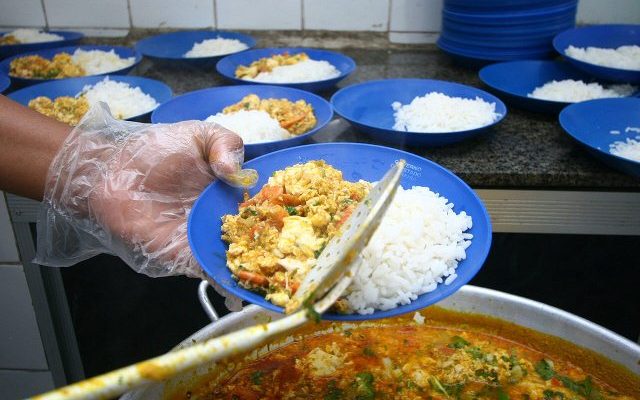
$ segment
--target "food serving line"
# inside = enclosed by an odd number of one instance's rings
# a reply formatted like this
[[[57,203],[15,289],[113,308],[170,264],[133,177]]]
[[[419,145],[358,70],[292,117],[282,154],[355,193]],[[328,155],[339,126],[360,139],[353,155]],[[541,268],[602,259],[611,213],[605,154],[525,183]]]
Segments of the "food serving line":
[[[429,159],[449,169],[475,189],[490,213],[494,232],[576,234],[640,235],[640,212],[636,206],[640,201],[640,181],[612,169],[592,158],[566,135],[553,116],[528,112],[510,107],[506,118],[489,132],[462,142],[439,148],[398,147]],[[396,46],[374,49],[346,45],[349,47],[338,50],[354,59],[358,67],[354,73],[339,84],[338,88],[359,82],[388,78],[426,78],[452,81],[483,88],[477,72],[454,64],[448,57],[432,46]],[[134,70],[133,74],[159,80],[170,86],[176,95],[199,89],[229,84],[212,70],[172,66],[144,59]],[[29,224],[36,222],[38,203],[7,194],[8,205],[21,252],[25,260],[33,259],[34,248]],[[58,271],[27,268],[30,280],[41,289],[40,295],[34,294],[34,301],[54,310],[58,307],[45,304],[53,299],[64,300],[64,293]],[[320,132],[310,139],[311,143],[338,142],[377,143],[337,117]],[[55,355],[61,337],[42,338],[53,362],[62,362],[62,354]],[[139,39],[135,35],[124,40],[91,40],[131,46]],[[38,316],[45,327],[54,330],[51,316]],[[296,41],[298,33],[283,33],[284,40]],[[261,46],[277,45],[262,39]],[[328,99],[334,91],[319,94]],[[421,174],[421,170],[408,170],[410,174]],[[56,318],[70,324],[70,318]],[[67,345],[73,346],[73,338],[69,337]],[[315,45],[322,47],[321,40]]]

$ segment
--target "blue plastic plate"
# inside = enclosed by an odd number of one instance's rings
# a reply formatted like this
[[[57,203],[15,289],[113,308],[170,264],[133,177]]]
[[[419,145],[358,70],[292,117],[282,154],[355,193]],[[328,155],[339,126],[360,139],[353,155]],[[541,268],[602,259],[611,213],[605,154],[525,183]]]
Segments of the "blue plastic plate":
[[[529,59],[545,59],[550,57],[555,54],[553,48],[543,49],[539,49],[532,52],[528,49],[523,49],[519,52],[506,53],[498,51],[489,52],[485,51],[480,52],[468,47],[462,47],[453,45],[441,36],[436,43],[440,50],[452,57],[455,61],[464,66],[474,68],[482,67],[488,64],[496,62]]]
[[[0,46],[0,60],[18,54],[51,48],[75,45],[84,36],[81,32],[52,30],[45,32],[55,34],[62,36],[63,40],[26,44],[6,45]],[[1,36],[8,32],[0,32]]]
[[[336,92],[331,99],[335,111],[358,129],[368,134],[375,139],[396,145],[419,146],[437,146],[457,142],[485,131],[499,122],[506,116],[507,110],[502,101],[494,96],[479,89],[464,85],[445,81],[422,79],[390,79],[384,80],[370,81],[349,86]],[[478,97],[488,102],[496,103],[496,113],[502,115],[493,124],[475,129],[464,131],[441,133],[428,133],[406,132],[393,130],[394,120],[394,111],[391,106],[393,102],[398,101],[403,104],[409,104],[416,96],[422,96],[431,92],[439,92],[452,97],[460,97],[472,99]]]
[[[448,9],[456,11],[469,12],[469,11],[478,12],[495,12],[496,9],[501,10],[515,10],[538,9],[542,7],[547,7],[570,2],[575,0],[484,0],[480,1],[476,0],[447,0],[445,4]]]
[[[183,55],[190,50],[195,43],[208,39],[222,38],[227,39],[235,39],[240,41],[247,45],[249,49],[255,46],[256,42],[252,37],[244,34],[234,32],[214,31],[182,31],[162,34],[145,38],[136,43],[136,49],[144,55],[152,59],[172,62],[179,61],[198,66],[212,66],[220,59],[228,54],[206,57],[188,58]]]
[[[468,24],[483,25],[515,25],[546,21],[550,22],[560,18],[572,15],[575,17],[578,0],[570,0],[562,4],[555,4],[550,6],[516,10],[493,9],[492,11],[480,13],[474,11],[470,12],[459,11],[455,11],[448,8],[443,8],[443,18]]]
[[[331,143],[296,147],[268,154],[246,163],[246,167],[256,169],[261,177],[257,186],[249,192],[254,195],[266,182],[273,172],[301,162],[322,159],[342,171],[344,178],[355,182],[360,179],[378,181],[395,161],[402,158],[409,162],[400,184],[406,188],[417,185],[426,186],[444,196],[453,203],[455,212],[464,211],[473,218],[473,227],[469,231],[474,237],[468,250],[466,259],[460,262],[457,271],[458,276],[449,286],[441,284],[435,291],[419,296],[414,302],[386,311],[378,311],[370,315],[348,314],[324,314],[323,318],[334,320],[360,320],[390,317],[420,309],[437,302],[452,294],[471,279],[479,271],[487,256],[490,248],[492,235],[491,224],[486,209],[473,190],[451,172],[428,160],[406,152],[380,146],[350,143]],[[226,264],[226,246],[221,237],[221,217],[226,214],[236,214],[244,192],[217,181],[210,185],[199,197],[190,214],[188,224],[188,235],[190,244],[195,257],[208,275],[228,291],[245,300],[273,311],[282,312],[282,309],[265,300],[263,296],[240,287],[233,278]]]
[[[225,57],[217,63],[216,68],[219,73],[229,80],[239,84],[262,84],[259,82],[254,82],[235,78],[235,72],[238,66],[243,65],[247,66],[258,59],[284,53],[294,54],[305,52],[311,59],[319,61],[326,61],[333,65],[340,71],[340,75],[335,78],[318,81],[299,83],[273,84],[269,83],[269,85],[286,86],[315,92],[329,89],[335,86],[338,82],[346,77],[355,70],[355,62],[349,57],[340,53],[331,51],[308,48],[267,48],[246,51]]]
[[[614,155],[609,152],[609,145],[617,141],[624,141],[628,138],[635,139],[640,133],[632,131],[626,131],[626,127],[640,128],[640,98],[616,98],[614,99],[599,99],[573,104],[565,108],[559,115],[560,124],[565,131],[588,150],[592,154],[612,167],[629,174],[640,177],[640,162],[631,160]],[[619,134],[612,134],[611,131],[619,131]]]
[[[18,86],[26,86],[53,80],[51,79],[30,79],[13,77],[9,75],[11,61],[16,58],[31,55],[38,55],[47,59],[52,59],[56,54],[64,52],[71,54],[77,49],[81,49],[87,51],[91,50],[114,51],[119,57],[124,58],[135,57],[134,64],[115,71],[110,71],[101,75],[111,74],[118,75],[125,75],[130,71],[141,61],[142,57],[139,52],[131,48],[122,46],[90,45],[77,46],[58,47],[20,54],[6,59],[0,62],[0,71],[11,77],[12,83]]]
[[[565,62],[530,60],[499,63],[490,65],[480,70],[479,75],[481,80],[495,91],[499,96],[515,106],[537,112],[550,113],[560,112],[563,108],[572,103],[566,102],[543,100],[527,97],[535,88],[553,80],[557,81],[567,79],[581,80],[589,83],[594,81],[592,77],[574,68],[569,64]]]
[[[553,45],[556,51],[581,70],[599,79],[616,82],[636,83],[640,83],[640,70],[626,70],[601,66],[581,61],[566,55],[565,51],[570,45],[581,48],[592,47],[610,48],[614,49],[624,45],[640,45],[640,25],[596,25],[587,27],[571,29],[561,33],[556,36],[553,41]]]
[[[298,136],[289,139],[245,145],[245,159],[253,158],[266,153],[302,144],[331,120],[333,113],[331,105],[324,99],[311,93],[296,89],[279,86],[257,85],[242,85],[210,88],[191,92],[174,98],[158,107],[152,114],[151,119],[152,123],[170,123],[188,120],[203,120],[212,115],[222,111],[226,107],[236,103],[248,94],[255,94],[261,98],[285,98],[291,101],[303,100],[312,105],[317,121],[316,126],[310,131]]]
[[[46,82],[24,88],[11,93],[8,97],[28,107],[29,101],[39,96],[44,96],[54,99],[61,96],[76,96],[87,85],[93,85],[105,79],[105,76],[91,76],[56,80]],[[162,82],[156,80],[134,76],[128,76],[108,75],[109,79],[118,82],[123,82],[128,84],[132,87],[140,87],[141,91],[151,96],[160,104],[170,100],[172,96],[172,92],[171,88]],[[142,121],[147,120],[152,111],[131,117],[129,120]]]
[[[10,80],[5,74],[1,73],[0,74],[0,93],[2,93],[9,87],[11,83]]]

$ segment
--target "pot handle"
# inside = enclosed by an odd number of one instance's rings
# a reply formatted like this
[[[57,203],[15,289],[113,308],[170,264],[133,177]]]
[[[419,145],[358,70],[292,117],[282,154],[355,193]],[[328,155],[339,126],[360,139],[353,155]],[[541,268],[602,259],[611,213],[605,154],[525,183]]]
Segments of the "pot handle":
[[[213,323],[219,320],[219,317],[217,312],[213,306],[207,294],[207,290],[210,285],[206,280],[202,280],[198,288],[198,298],[201,305],[204,311]]]

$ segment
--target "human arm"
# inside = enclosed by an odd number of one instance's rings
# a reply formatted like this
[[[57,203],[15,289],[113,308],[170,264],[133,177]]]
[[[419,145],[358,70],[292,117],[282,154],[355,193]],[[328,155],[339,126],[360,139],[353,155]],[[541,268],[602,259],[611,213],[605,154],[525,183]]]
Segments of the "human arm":
[[[5,97],[0,95],[0,189],[39,201],[42,200],[45,180],[49,166],[56,153],[71,130],[71,127],[29,109]]]
[[[240,182],[249,185],[256,180],[255,171],[241,170],[244,152],[242,140],[238,136],[216,124],[199,121],[189,121],[173,124],[145,124],[115,120],[104,105],[93,107],[74,130],[32,112],[3,98],[0,134],[11,148],[0,150],[0,165],[8,168],[0,183],[2,189],[43,200],[37,228],[37,263],[54,266],[69,266],[100,253],[116,254],[137,271],[151,276],[184,275],[201,277],[202,273],[190,251],[186,235],[187,216],[197,196],[216,177],[235,185]]]

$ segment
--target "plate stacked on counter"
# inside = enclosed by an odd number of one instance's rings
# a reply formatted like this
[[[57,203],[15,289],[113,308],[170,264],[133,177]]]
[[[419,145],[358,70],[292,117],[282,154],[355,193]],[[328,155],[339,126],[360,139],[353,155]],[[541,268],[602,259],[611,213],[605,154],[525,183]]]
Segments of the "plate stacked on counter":
[[[442,16],[442,33],[437,43],[440,48],[461,62],[474,66],[480,66],[494,61],[545,58],[553,54],[552,40],[556,34],[574,26],[578,0],[522,0],[518,1],[508,0],[479,1],[467,0],[445,0]]]

